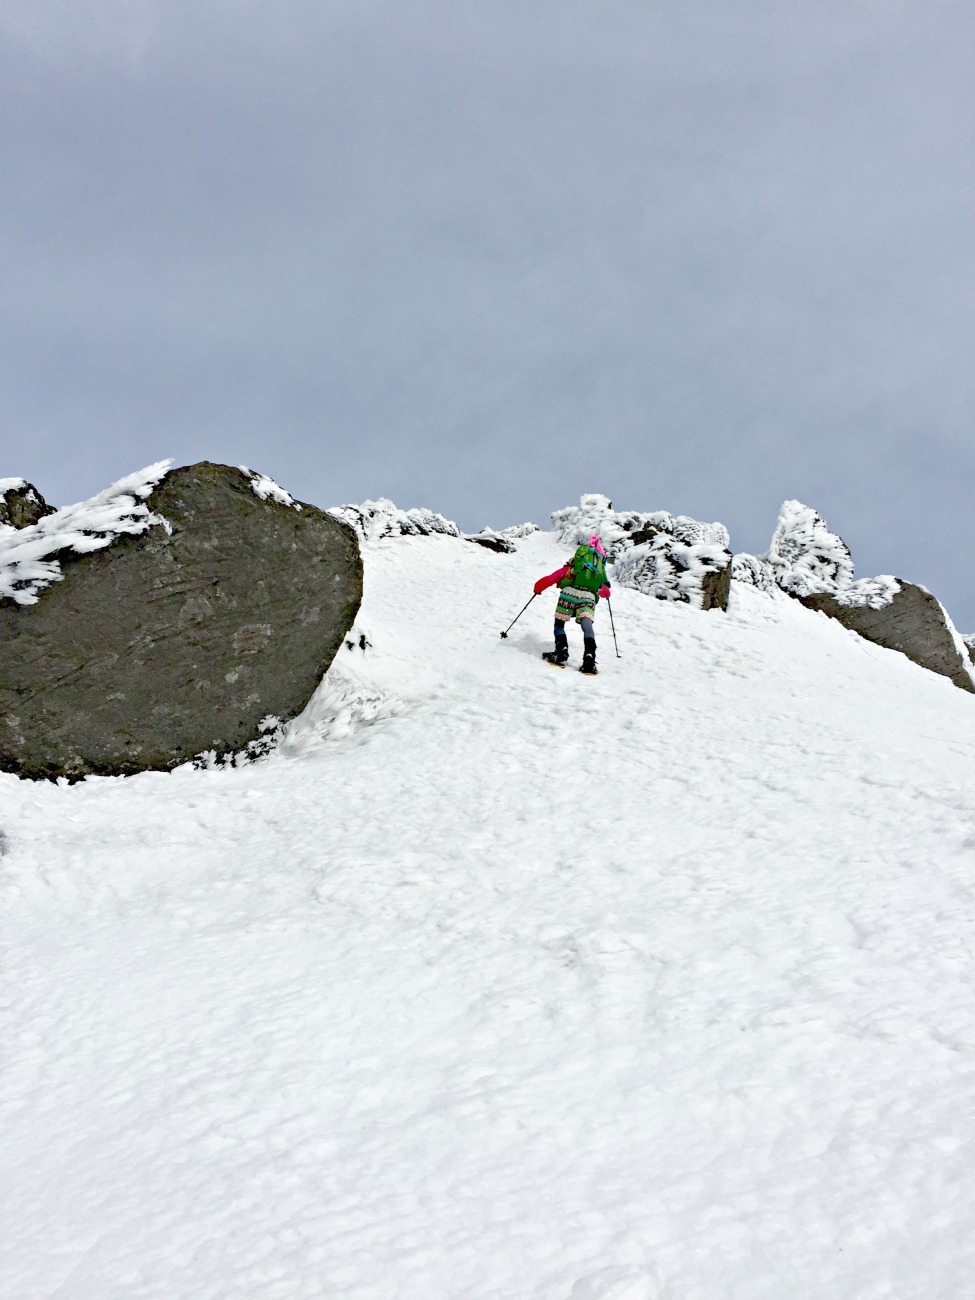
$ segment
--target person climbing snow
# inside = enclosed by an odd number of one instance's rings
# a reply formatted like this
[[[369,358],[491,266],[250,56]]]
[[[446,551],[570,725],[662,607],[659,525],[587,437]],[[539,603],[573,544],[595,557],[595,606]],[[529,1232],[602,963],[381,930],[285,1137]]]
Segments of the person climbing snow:
[[[598,536],[593,534],[588,542],[579,546],[570,560],[557,571],[538,580],[534,585],[536,595],[557,583],[560,588],[554,623],[555,649],[542,655],[546,661],[557,666],[564,666],[569,656],[568,640],[565,629],[566,622],[575,619],[582,628],[584,640],[584,653],[580,671],[587,674],[596,674],[596,644],[593,627],[596,605],[600,597],[608,599],[610,595],[610,584],[606,575],[606,552]]]

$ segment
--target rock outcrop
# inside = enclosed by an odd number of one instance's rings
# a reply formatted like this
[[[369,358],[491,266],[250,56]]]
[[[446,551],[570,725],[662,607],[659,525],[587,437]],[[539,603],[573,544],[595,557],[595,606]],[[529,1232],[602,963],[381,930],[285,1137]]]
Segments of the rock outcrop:
[[[632,587],[658,599],[683,602],[700,609],[727,609],[731,586],[732,560],[727,529],[719,523],[704,523],[685,516],[673,516],[665,511],[647,513],[614,511],[608,498],[592,493],[581,498],[580,505],[555,512],[552,517],[553,527],[565,543],[576,546],[594,533],[599,535],[614,566],[614,579],[623,586]]]
[[[56,509],[48,505],[34,486],[22,479],[16,478],[0,479],[0,525],[20,529],[31,526],[47,515],[54,513]]]
[[[872,643],[900,652],[916,664],[947,677],[962,689],[975,693],[975,676],[967,659],[965,644],[957,634],[939,601],[922,587],[900,581],[898,590],[887,604],[879,608],[872,608],[868,605],[845,603],[835,595],[824,593],[812,594],[799,598],[806,607],[825,613]]]
[[[204,463],[166,473],[165,464],[139,488],[134,478],[86,504],[48,516],[10,538],[0,534],[0,747],[0,768],[32,778],[168,770],[201,753],[223,755],[240,752],[272,726],[297,714],[311,697],[354,620],[362,593],[362,564],[354,531],[332,515],[296,501],[270,480],[246,470]]]
[[[532,524],[519,525],[499,532],[487,527],[475,534],[464,534],[456,523],[427,508],[420,507],[403,510],[387,497],[356,504],[330,507],[329,512],[352,526],[364,542],[373,542],[399,536],[416,537],[443,536],[462,539],[498,553],[509,554],[516,550],[515,539],[538,529]]]
[[[844,542],[815,510],[791,499],[783,504],[767,557],[760,560],[750,557],[736,568],[736,578],[761,587],[764,572],[771,575],[779,588],[809,608],[825,613],[874,644],[903,653],[916,664],[950,678],[960,688],[975,693],[975,677],[962,640],[940,602],[924,588],[887,575],[855,581],[852,555]]]

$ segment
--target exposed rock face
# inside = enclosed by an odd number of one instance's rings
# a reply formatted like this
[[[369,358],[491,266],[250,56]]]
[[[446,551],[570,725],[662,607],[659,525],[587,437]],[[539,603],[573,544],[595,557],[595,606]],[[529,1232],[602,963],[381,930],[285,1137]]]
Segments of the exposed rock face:
[[[167,770],[202,752],[235,753],[259,737],[266,718],[288,719],[304,708],[354,620],[362,594],[362,564],[354,531],[332,515],[266,490],[267,480],[233,468],[205,463],[169,472],[149,495],[147,527],[88,554],[59,553],[63,578],[40,591],[33,605],[0,598],[0,768],[31,777],[125,774],[148,769]]]
[[[54,507],[49,506],[34,486],[21,479],[0,479],[0,525],[5,525],[20,529],[33,525],[40,519],[54,512]]]
[[[771,573],[779,587],[808,607],[825,613],[871,642],[900,652],[921,666],[950,678],[959,688],[975,692],[975,678],[966,659],[966,647],[941,604],[925,589],[888,575],[854,581],[853,559],[847,546],[816,511],[793,499],[783,503],[768,555],[760,562],[751,557],[755,585],[762,585],[758,564]],[[750,580],[744,561],[737,568],[736,578]]]
[[[922,587],[899,581],[899,589],[888,604],[880,608],[844,603],[833,594],[825,593],[812,594],[799,598],[806,607],[823,612],[875,644],[901,652],[916,664],[948,677],[962,689],[975,693],[975,677],[969,664],[965,663],[964,644],[954,631],[939,601]]]

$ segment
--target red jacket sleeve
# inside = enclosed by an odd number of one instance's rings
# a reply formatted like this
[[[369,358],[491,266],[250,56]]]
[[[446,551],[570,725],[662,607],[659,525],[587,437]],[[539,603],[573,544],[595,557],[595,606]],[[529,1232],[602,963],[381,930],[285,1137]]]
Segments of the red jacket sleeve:
[[[534,585],[534,590],[535,594],[539,594],[568,575],[571,567],[570,563],[567,563],[558,570],[536,581]]]

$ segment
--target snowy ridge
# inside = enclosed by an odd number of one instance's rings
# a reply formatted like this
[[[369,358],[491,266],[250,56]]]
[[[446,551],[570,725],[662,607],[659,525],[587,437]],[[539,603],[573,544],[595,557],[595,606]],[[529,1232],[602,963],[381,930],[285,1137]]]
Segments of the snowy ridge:
[[[8,477],[6,478],[0,478],[0,502],[2,502],[8,492],[20,490],[27,486],[27,482],[24,478]]]
[[[566,558],[563,538],[534,532],[506,557],[444,536],[398,538],[368,551],[361,618],[316,697],[273,754],[248,766],[49,786],[0,775],[0,902],[5,918],[0,1125],[5,1140],[0,1294],[23,1300],[91,1296],[107,1300],[681,1300],[961,1299],[975,1274],[975,1134],[970,1123],[975,1030],[975,698],[789,600],[741,583],[722,617],[624,587],[613,590],[620,659],[598,609],[599,677],[547,668],[555,594],[536,600],[501,641],[536,580]]]
[[[62,508],[23,529],[0,525],[0,598],[8,598],[23,606],[36,603],[40,591],[63,577],[57,553],[66,551],[81,554],[101,549],[111,544],[118,536],[140,534],[154,524],[165,524],[164,520],[153,514],[143,502],[169,470],[172,460],[167,458],[125,477],[86,501]],[[24,480],[2,480],[10,487]]]

